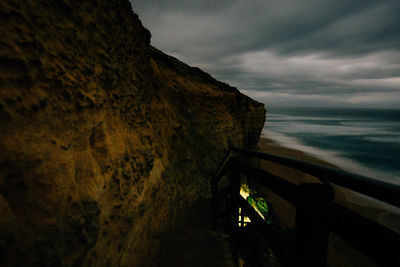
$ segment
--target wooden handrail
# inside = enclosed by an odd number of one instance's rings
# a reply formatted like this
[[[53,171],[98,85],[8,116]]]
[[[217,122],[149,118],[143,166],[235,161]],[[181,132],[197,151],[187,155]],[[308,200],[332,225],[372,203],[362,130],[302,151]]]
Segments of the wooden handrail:
[[[313,163],[306,161],[278,155],[246,149],[241,149],[235,148],[231,151],[247,156],[266,160],[287,166],[292,168],[297,169],[315,176],[316,177],[321,180],[328,181],[366,195],[379,200],[386,202],[395,206],[400,207],[400,186],[368,177],[355,174],[342,170]]]
[[[350,173],[345,171],[287,157],[246,149],[233,148],[227,155],[212,180],[211,185],[214,198],[213,207],[217,204],[218,182],[227,170],[231,170],[231,180],[232,186],[231,191],[230,218],[236,218],[239,206],[253,218],[256,225],[260,226],[260,219],[255,217],[257,213],[249,211],[249,205],[244,205],[245,201],[239,201],[239,188],[241,173],[253,179],[262,186],[267,187],[297,207],[296,216],[296,247],[291,261],[286,260],[288,256],[277,250],[277,255],[284,265],[291,266],[295,262],[312,266],[325,266],[329,231],[333,231],[353,245],[372,259],[383,266],[400,266],[400,260],[396,252],[400,245],[400,234],[360,215],[338,204],[333,202],[332,187],[326,182],[331,182],[393,205],[400,207],[400,186],[384,182],[367,177]],[[303,184],[299,186],[249,164],[249,160],[243,160],[247,157],[253,157],[266,160],[309,173],[325,183],[319,184]],[[275,234],[265,225],[260,228],[260,233],[269,236],[272,242],[276,243],[275,249],[280,247]],[[228,229],[237,229],[237,224]]]

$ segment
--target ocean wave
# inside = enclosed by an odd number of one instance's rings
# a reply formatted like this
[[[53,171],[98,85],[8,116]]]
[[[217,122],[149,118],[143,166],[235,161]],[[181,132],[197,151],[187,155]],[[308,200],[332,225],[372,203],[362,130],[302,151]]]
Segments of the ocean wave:
[[[282,146],[300,151],[330,163],[346,171],[394,184],[400,185],[400,173],[388,173],[374,170],[355,161],[344,157],[340,155],[336,152],[309,146],[302,144],[300,140],[280,133],[264,129],[263,130],[260,137],[268,138]],[[392,230],[400,232],[400,222],[396,220],[400,219],[400,208],[394,206],[390,204],[369,197],[351,190],[354,193],[346,196],[347,200],[359,206],[367,206],[378,207],[386,212],[380,215],[378,219],[379,222]]]
[[[338,152],[319,148],[306,145],[302,143],[299,139],[285,135],[281,133],[276,132],[265,129],[263,129],[262,133],[262,137],[265,137],[271,139],[282,146],[290,148],[301,151],[312,156],[319,158],[336,166],[346,171],[380,180],[391,183],[400,185],[400,172],[386,172],[372,169],[354,160],[344,157]]]

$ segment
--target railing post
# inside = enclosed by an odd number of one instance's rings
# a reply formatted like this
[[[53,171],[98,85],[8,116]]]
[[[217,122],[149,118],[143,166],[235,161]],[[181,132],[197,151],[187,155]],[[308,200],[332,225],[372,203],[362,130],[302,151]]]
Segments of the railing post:
[[[211,222],[212,228],[215,232],[217,229],[217,223],[218,219],[217,218],[218,214],[217,210],[218,200],[218,182],[214,179],[212,179],[211,184],[212,203],[212,211]]]
[[[301,266],[316,266],[321,267],[326,265],[327,254],[329,238],[329,230],[327,222],[333,201],[333,191],[331,187],[325,184],[310,183],[300,184],[298,197],[299,205],[296,210],[296,221],[295,226],[296,236],[295,251],[296,265]]]
[[[226,220],[227,224],[226,227],[226,232],[230,237],[230,243],[232,250],[235,263],[238,265],[238,234],[239,212],[239,203],[241,180],[241,169],[239,164],[240,158],[232,158],[231,163],[230,184],[230,200],[227,206],[227,216]]]
[[[232,204],[232,211],[231,215],[233,215],[235,219],[235,225],[237,228],[239,221],[239,200],[240,194],[241,178],[240,159],[238,158],[233,158],[232,161],[231,175],[230,179],[231,187],[231,192],[230,192]]]

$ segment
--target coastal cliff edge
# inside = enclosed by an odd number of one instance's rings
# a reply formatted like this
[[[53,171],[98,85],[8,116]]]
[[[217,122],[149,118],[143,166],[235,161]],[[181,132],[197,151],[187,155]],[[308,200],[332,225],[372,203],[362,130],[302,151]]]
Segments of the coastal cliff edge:
[[[150,32],[143,27],[128,1],[27,1],[6,0],[0,2],[0,210],[0,266],[151,266],[156,264],[160,235],[201,217],[204,204],[210,196],[210,177],[231,146],[255,148],[265,120],[265,110],[263,105],[240,93],[237,89],[216,80],[199,69],[191,67],[150,46]]]

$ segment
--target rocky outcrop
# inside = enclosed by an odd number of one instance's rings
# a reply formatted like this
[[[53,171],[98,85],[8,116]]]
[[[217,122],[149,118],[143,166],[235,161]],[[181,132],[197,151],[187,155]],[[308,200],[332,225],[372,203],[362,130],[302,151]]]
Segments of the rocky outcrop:
[[[217,81],[199,69],[190,67],[150,46],[150,35],[133,12],[128,0],[114,1],[36,1],[32,0],[20,1],[5,0],[0,2],[0,228],[0,266],[151,266],[156,264],[160,235],[170,230],[200,217],[204,201],[209,195],[209,179],[230,146],[255,146],[265,119],[264,107],[226,84]]]

